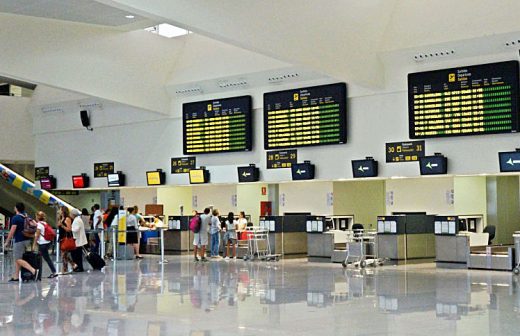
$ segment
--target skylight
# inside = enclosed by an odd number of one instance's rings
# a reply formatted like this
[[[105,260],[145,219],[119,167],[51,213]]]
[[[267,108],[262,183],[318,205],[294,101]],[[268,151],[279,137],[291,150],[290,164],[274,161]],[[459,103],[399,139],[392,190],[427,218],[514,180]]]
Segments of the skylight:
[[[155,34],[157,34],[164,37],[171,38],[186,35],[190,33],[192,33],[191,32],[182,28],[177,27],[166,23],[163,23],[158,25],[146,28],[145,29],[145,30]]]

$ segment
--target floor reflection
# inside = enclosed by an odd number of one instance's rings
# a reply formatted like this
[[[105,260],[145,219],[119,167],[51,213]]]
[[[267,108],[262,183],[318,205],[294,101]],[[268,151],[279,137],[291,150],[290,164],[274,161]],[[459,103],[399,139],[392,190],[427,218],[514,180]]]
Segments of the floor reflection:
[[[436,269],[434,264],[407,266],[343,270],[340,265],[324,264],[308,264],[298,259],[273,263],[233,261],[194,263],[187,257],[171,257],[170,263],[161,265],[156,258],[148,258],[142,261],[120,261],[107,267],[104,272],[93,272],[62,276],[54,280],[44,279],[41,283],[7,284],[11,261],[0,259],[2,269],[0,291],[0,335],[124,335],[135,334],[155,336],[168,335],[220,335],[229,334],[252,335],[268,333],[276,335],[329,333],[388,335],[439,333],[450,335],[465,335],[471,333],[482,335],[515,335],[520,311],[520,295],[518,289],[518,278],[508,273],[498,272]]]

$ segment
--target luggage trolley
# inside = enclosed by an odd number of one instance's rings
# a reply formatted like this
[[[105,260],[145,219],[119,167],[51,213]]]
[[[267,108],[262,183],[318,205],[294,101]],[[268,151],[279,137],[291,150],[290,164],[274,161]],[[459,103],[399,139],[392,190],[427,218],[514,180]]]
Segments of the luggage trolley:
[[[383,260],[377,257],[376,234],[366,232],[362,229],[353,230],[353,236],[347,241],[346,252],[346,257],[341,266],[346,267],[350,264],[356,267],[364,268],[369,265],[374,267],[383,264]]]
[[[269,239],[269,230],[255,226],[246,228],[246,232],[248,245],[248,250],[247,254],[242,258],[245,260],[254,260],[256,256],[259,260],[272,261],[279,261],[280,255],[278,254],[272,254]]]

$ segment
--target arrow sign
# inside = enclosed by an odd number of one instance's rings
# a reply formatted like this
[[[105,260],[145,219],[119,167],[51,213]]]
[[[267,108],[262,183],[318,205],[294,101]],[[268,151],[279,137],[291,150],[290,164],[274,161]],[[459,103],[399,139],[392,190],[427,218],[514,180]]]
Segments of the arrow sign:
[[[251,173],[245,172],[243,172],[242,176],[247,177],[251,175]]]
[[[362,172],[362,173],[369,170],[369,167],[367,167],[359,166],[358,170]]]
[[[520,164],[520,160],[513,160],[512,158],[508,158],[510,159],[505,163],[512,165],[510,166],[514,166],[516,164]]]
[[[299,169],[295,172],[300,175],[307,173],[306,172],[306,170],[301,170]]]
[[[434,163],[433,164],[430,162],[429,161],[426,165],[427,168],[432,169],[435,167],[438,167],[438,164]]]

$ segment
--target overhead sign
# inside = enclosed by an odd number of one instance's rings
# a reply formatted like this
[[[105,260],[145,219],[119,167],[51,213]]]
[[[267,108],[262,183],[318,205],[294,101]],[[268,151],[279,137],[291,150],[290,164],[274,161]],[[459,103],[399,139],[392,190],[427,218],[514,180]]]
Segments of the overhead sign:
[[[195,156],[191,156],[189,157],[188,157],[171,158],[171,174],[178,174],[189,173],[190,170],[196,168],[196,158]]]
[[[421,175],[428,175],[447,174],[447,158],[441,155],[435,155],[433,156],[428,156],[420,158],[419,163],[420,161],[420,171]]]
[[[49,167],[35,167],[35,180],[37,181],[41,179],[49,176]]]
[[[421,156],[422,158],[425,154],[425,141],[411,141],[407,142],[398,142],[386,143],[386,163],[401,162],[407,162],[418,161]]]
[[[517,151],[513,152],[500,152],[499,154],[499,158],[500,172],[516,172],[520,171],[520,151]]]
[[[297,163],[297,150],[283,150],[279,151],[271,151],[267,152],[267,169],[291,168],[292,165]]]
[[[108,176],[108,174],[113,174],[114,172],[114,162],[106,162],[104,163],[94,163],[94,178],[104,178]]]
[[[378,166],[377,162],[373,159],[365,159],[363,160],[352,160],[352,166],[353,176],[354,178],[371,177],[376,177],[378,174]]]

